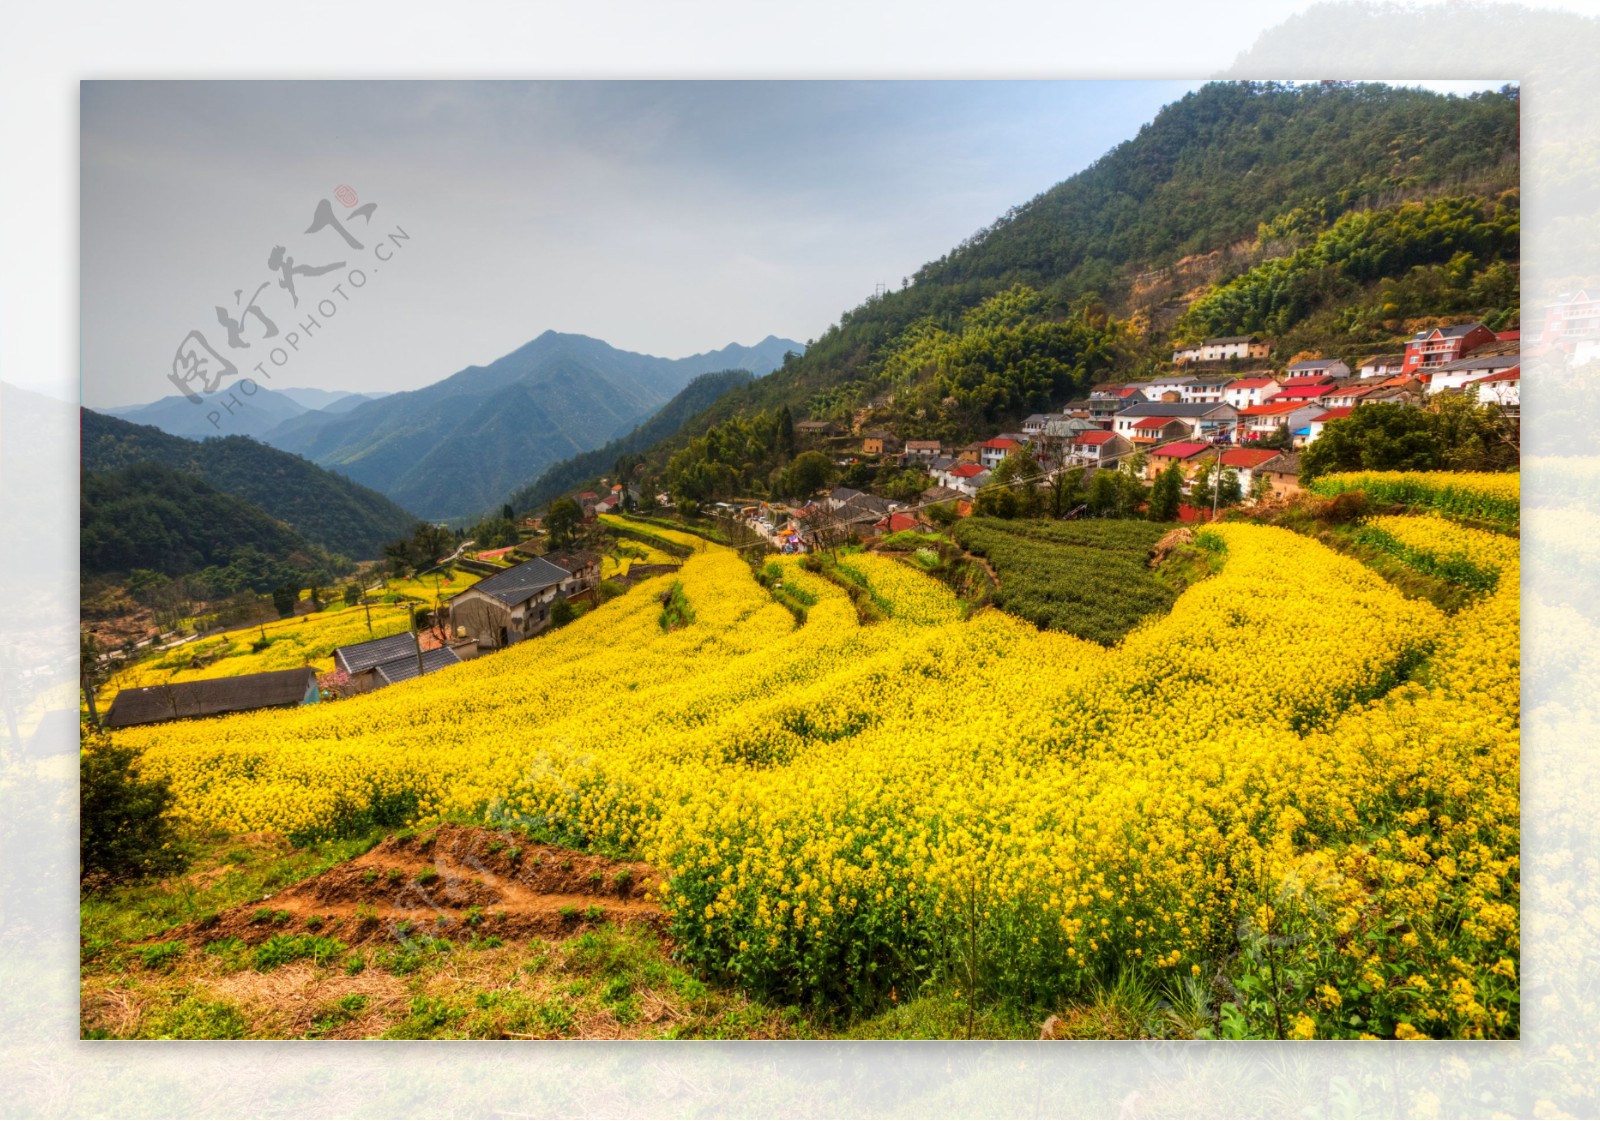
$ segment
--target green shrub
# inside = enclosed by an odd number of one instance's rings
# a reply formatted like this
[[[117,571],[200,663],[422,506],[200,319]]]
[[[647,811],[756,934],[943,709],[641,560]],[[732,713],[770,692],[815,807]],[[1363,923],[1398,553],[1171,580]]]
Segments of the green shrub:
[[[272,937],[256,948],[254,962],[257,972],[268,972],[290,962],[309,958],[317,965],[325,965],[344,953],[347,947],[338,940],[310,935],[279,935]]]
[[[137,770],[138,752],[112,743],[103,733],[86,729],[80,760],[80,876],[85,882],[130,880],[178,871],[188,863],[166,813],[175,798],[165,780],[141,778]]]

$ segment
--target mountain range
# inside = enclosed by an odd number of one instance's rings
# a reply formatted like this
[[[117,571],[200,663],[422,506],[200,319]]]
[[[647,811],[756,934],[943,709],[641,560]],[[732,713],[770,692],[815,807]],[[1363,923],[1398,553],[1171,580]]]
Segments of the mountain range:
[[[675,360],[626,351],[587,336],[550,331],[486,366],[471,366],[422,389],[375,396],[354,394],[315,396],[322,391],[261,389],[244,400],[246,409],[227,419],[230,432],[250,436],[343,475],[429,520],[465,519],[499,506],[512,491],[533,481],[549,466],[627,435],[702,374],[740,368],[760,377],[782,366],[787,354],[804,352],[803,344],[770,335],[753,346],[733,345]],[[155,426],[175,435],[202,437],[217,434],[205,410],[179,396],[117,412],[121,419]]]

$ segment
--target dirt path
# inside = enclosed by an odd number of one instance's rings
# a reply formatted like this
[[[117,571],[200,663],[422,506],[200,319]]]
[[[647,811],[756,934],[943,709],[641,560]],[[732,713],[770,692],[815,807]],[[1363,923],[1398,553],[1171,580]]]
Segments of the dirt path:
[[[338,938],[350,945],[402,935],[461,938],[491,935],[506,938],[558,935],[604,921],[662,924],[662,913],[650,896],[661,877],[646,864],[616,862],[552,846],[530,844],[520,834],[498,833],[484,828],[447,825],[416,835],[391,838],[365,854],[259,900],[221,912],[214,920],[192,923],[168,935],[200,943],[233,936],[253,945],[277,934],[308,933]]]

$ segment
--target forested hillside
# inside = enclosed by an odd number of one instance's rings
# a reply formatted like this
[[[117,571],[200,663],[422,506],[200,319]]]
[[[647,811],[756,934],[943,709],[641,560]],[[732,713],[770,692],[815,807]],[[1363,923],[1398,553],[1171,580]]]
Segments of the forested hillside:
[[[672,436],[687,422],[725,394],[752,381],[752,374],[747,370],[735,369],[700,375],[650,418],[627,435],[606,444],[598,449],[575,456],[547,468],[535,481],[515,493],[510,500],[516,510],[528,509],[544,504],[590,479],[611,471],[619,459],[636,455]]]
[[[1470,313],[1515,326],[1517,281],[1518,94],[1512,89],[1464,98],[1372,84],[1213,83],[1165,108],[1149,125],[1082,172],[1010,211],[948,254],[918,270],[903,288],[865,301],[771,375],[727,395],[646,455],[646,473],[667,473],[668,458],[736,417],[774,421],[783,408],[795,419],[850,419],[863,409],[904,437],[966,438],[1062,400],[1094,379],[1150,373],[1180,337],[1237,331],[1278,331],[1291,348],[1333,341],[1390,344],[1406,330],[1409,316]],[[784,454],[777,448],[735,472],[749,483],[770,476]]]
[[[143,462],[114,471],[83,471],[80,488],[80,556],[83,575],[126,574],[137,568],[170,576],[190,575],[211,568],[223,568],[238,560],[253,564],[258,558],[271,562],[274,578],[283,565],[301,568],[311,565],[313,548],[300,534],[237,496],[224,493],[192,473],[159,463]],[[218,589],[230,593],[239,587]]]
[[[213,487],[252,504],[271,517],[289,525],[309,543],[359,559],[379,558],[384,543],[409,532],[416,519],[388,498],[305,459],[242,436],[216,437],[199,441],[174,436],[150,426],[138,425],[84,409],[82,415],[82,465],[85,472],[115,472],[138,463],[160,464],[196,476]]]

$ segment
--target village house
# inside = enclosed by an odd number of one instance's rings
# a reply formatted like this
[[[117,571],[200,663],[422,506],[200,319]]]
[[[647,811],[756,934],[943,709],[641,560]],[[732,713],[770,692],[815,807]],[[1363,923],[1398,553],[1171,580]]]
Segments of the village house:
[[[566,551],[553,551],[544,555],[543,560],[566,572],[568,576],[560,585],[561,595],[568,597],[578,595],[595,587],[600,581],[601,562],[598,554],[585,550],[570,550]]]
[[[1224,390],[1237,379],[1227,375],[1198,375],[1192,379],[1183,392],[1183,401],[1191,403],[1220,403],[1224,401]]]
[[[1352,408],[1361,403],[1366,396],[1376,391],[1377,386],[1369,384],[1363,385],[1358,381],[1335,388],[1330,388],[1321,399],[1323,404],[1329,409]]]
[[[1480,347],[1496,342],[1496,335],[1481,323],[1469,323],[1420,331],[1406,343],[1402,374],[1411,374],[1440,367],[1467,356]]]
[[[116,728],[267,708],[300,706],[317,702],[320,698],[315,670],[310,667],[124,689],[117,693],[104,719],[105,727]]]
[[[1262,464],[1278,457],[1276,450],[1260,448],[1228,448],[1222,452],[1221,465],[1224,470],[1233,469],[1239,478],[1242,493],[1249,495],[1254,482],[1254,470]]]
[[[833,437],[839,434],[839,427],[832,422],[819,420],[808,420],[799,422],[794,425],[794,430],[797,436],[804,439],[817,440]]]
[[[874,430],[863,435],[862,452],[866,455],[873,455],[878,456],[897,453],[899,448],[898,442],[893,434],[882,430]]]
[[[1284,452],[1256,466],[1252,473],[1254,477],[1265,478],[1271,486],[1272,493],[1277,496],[1290,496],[1302,492],[1299,481],[1300,467],[1300,454],[1296,452]]]
[[[1222,388],[1222,402],[1236,410],[1240,410],[1264,403],[1267,398],[1280,391],[1282,387],[1275,377],[1268,374],[1237,379]]]
[[[1202,463],[1213,460],[1219,450],[1210,444],[1198,441],[1176,441],[1156,447],[1148,453],[1145,470],[1145,478],[1152,481],[1172,463],[1178,464],[1186,486]]]
[[[908,440],[905,445],[905,454],[908,459],[930,460],[941,456],[943,451],[942,443],[937,440]]]
[[[1267,357],[1270,352],[1270,343],[1259,339],[1255,335],[1211,338],[1199,344],[1174,351],[1173,363],[1226,361],[1233,359],[1257,359]]]
[[[1175,374],[1152,379],[1143,393],[1147,400],[1174,403],[1184,400],[1185,391],[1195,380],[1193,376]]]
[[[560,586],[571,579],[572,574],[542,558],[536,558],[486,578],[452,597],[448,604],[450,624],[460,636],[474,638],[481,649],[504,647],[533,636],[548,627],[550,610],[563,596]]]
[[[1562,295],[1546,307],[1544,320],[1539,340],[1542,345],[1558,349],[1580,361],[1575,351],[1583,342],[1600,343],[1600,290],[1579,289],[1575,292]],[[1591,346],[1584,349],[1593,352],[1596,348]]]
[[[372,688],[379,688],[412,679],[422,674],[432,673],[458,664],[463,660],[456,647],[443,646],[423,650],[420,668],[416,656],[403,658],[376,666],[372,671],[375,678]],[[476,643],[468,642],[461,647],[472,652],[469,656],[476,653]]]
[[[1512,416],[1520,416],[1520,366],[1498,371],[1468,383],[1464,388],[1465,392],[1474,393],[1480,403],[1498,406]]]
[[[875,523],[873,527],[876,535],[882,535],[901,532],[928,532],[932,527],[915,515],[908,513],[893,513]]]
[[[979,462],[983,466],[992,470],[996,467],[1012,452],[1021,449],[1024,445],[1018,441],[1009,437],[1001,436],[984,441],[981,445]]]
[[[1521,354],[1478,354],[1456,360],[1423,373],[1427,394],[1431,396],[1445,390],[1459,389],[1469,383],[1480,379],[1490,374],[1520,366]]]
[[[1065,461],[1070,464],[1095,468],[1103,467],[1114,468],[1122,458],[1133,451],[1133,445],[1128,438],[1120,434],[1103,430],[1090,430],[1077,433],[1069,437]]]
[[[1051,414],[1032,414],[1024,420],[1021,427],[1023,434],[1031,437],[1035,437],[1043,433],[1045,427],[1055,416]]]
[[[1340,378],[1350,376],[1352,372],[1348,364],[1339,359],[1326,357],[1304,360],[1287,366],[1284,371],[1285,379],[1317,377]]]
[[[1373,355],[1360,361],[1357,372],[1362,379],[1384,378],[1403,373],[1404,353]]]
[[[1338,391],[1333,381],[1323,383],[1311,384],[1285,385],[1279,392],[1268,397],[1264,404],[1280,404],[1286,402],[1321,403],[1327,394]]]
[[[1192,434],[1194,428],[1185,420],[1167,417],[1151,417],[1136,422],[1128,432],[1127,437],[1131,444],[1146,449],[1164,443],[1184,438]]]
[[[1354,410],[1353,406],[1332,407],[1309,420],[1305,440],[1307,445],[1316,441],[1320,437],[1327,423],[1348,417]]]
[[[1073,439],[1082,433],[1105,431],[1105,426],[1091,419],[1076,417],[1061,417],[1050,420],[1044,431],[1035,441],[1041,461],[1046,463],[1060,459],[1069,453],[1069,446]]]
[[[941,485],[957,491],[970,498],[975,497],[979,489],[987,483],[990,476],[990,471],[975,463],[960,463],[940,474],[939,481]]]
[[[422,650],[419,637],[414,631],[402,633],[336,648],[333,653],[334,668],[349,677],[343,691],[350,694],[363,693],[382,686],[376,675],[377,668],[386,663],[409,659],[414,666]]]
[[[1187,435],[1206,440],[1229,436],[1237,421],[1238,411],[1228,404],[1151,402],[1128,407],[1114,416],[1112,430],[1138,444],[1162,443]],[[1183,430],[1169,435],[1166,423],[1174,420],[1181,423]]]
[[[1309,404],[1299,401],[1267,402],[1239,411],[1242,441],[1269,437],[1281,427],[1287,427],[1292,436],[1296,429],[1307,427],[1312,417],[1319,415],[1325,410],[1318,404]]]
[[[865,492],[842,486],[838,486],[827,492],[825,500],[830,509],[837,510],[841,508],[849,502]]]

